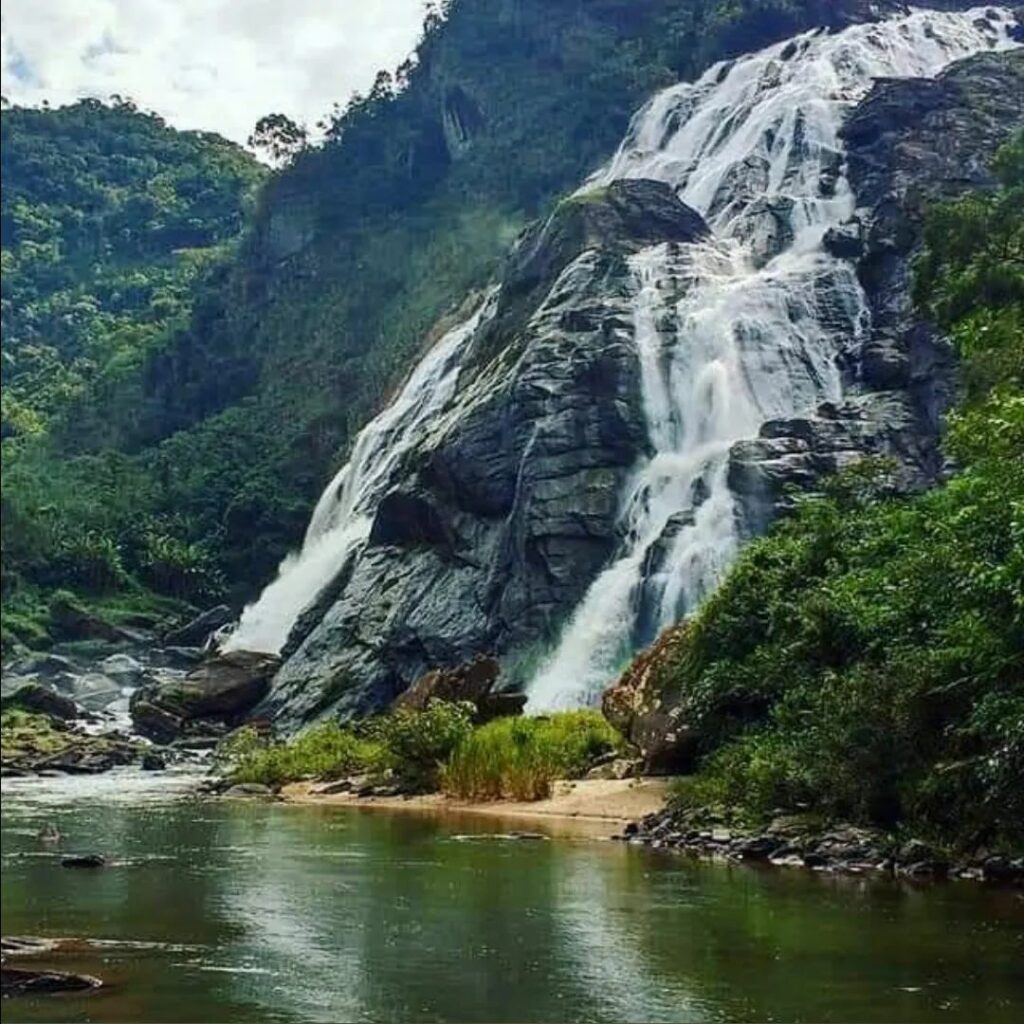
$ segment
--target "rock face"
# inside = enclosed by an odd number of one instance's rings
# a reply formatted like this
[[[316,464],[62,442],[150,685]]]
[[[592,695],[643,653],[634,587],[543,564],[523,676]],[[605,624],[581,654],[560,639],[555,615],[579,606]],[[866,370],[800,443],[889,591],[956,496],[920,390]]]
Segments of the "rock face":
[[[213,657],[181,678],[157,680],[139,687],[132,695],[130,707],[134,727],[140,734],[157,742],[166,743],[180,738],[183,734],[207,727],[222,730],[240,720],[266,694],[270,679],[279,664],[277,657],[246,652],[234,652]]]
[[[852,113],[842,131],[847,149],[847,173],[858,207],[852,220],[824,240],[827,248],[838,257],[854,258],[869,302],[873,330],[861,346],[847,354],[847,398],[840,404],[824,404],[813,417],[767,422],[757,439],[735,445],[730,458],[730,486],[741,499],[743,527],[748,535],[760,534],[788,503],[787,488],[807,489],[822,477],[867,454],[893,458],[900,487],[926,487],[943,473],[943,459],[938,445],[942,417],[951,404],[955,387],[955,363],[947,343],[915,313],[910,293],[913,258],[920,243],[920,226],[926,204],[935,199],[994,184],[989,166],[996,150],[1024,120],[1024,52],[985,53],[959,62],[935,79],[882,80]]]
[[[686,247],[708,237],[708,225],[663,183],[628,178],[566,201],[522,238],[502,272],[488,314],[462,354],[455,395],[393,466],[365,539],[297,622],[284,650],[285,662],[255,712],[290,729],[326,712],[346,719],[380,710],[434,668],[465,664],[484,650],[498,657],[507,686],[519,685],[620,544],[622,494],[638,459],[652,453],[642,403],[629,256],[662,242],[679,272],[670,287],[686,295]],[[740,538],[759,534],[791,503],[790,488],[812,488],[825,475],[873,453],[894,458],[899,486],[924,487],[942,474],[938,428],[953,391],[954,362],[942,340],[913,314],[907,286],[925,200],[991,181],[986,168],[996,148],[1023,119],[1024,71],[1019,53],[989,53],[962,61],[934,80],[881,81],[851,114],[844,135],[857,215],[826,238],[827,251],[854,263],[865,290],[872,327],[843,348],[844,397],[803,416],[768,420],[756,437],[733,444],[726,464]],[[627,732],[644,748],[650,767],[676,765],[692,743],[678,709],[659,708],[639,684],[622,697]],[[767,203],[749,219],[754,257],[765,260],[787,243],[785,210]],[[823,274],[815,301],[842,324],[842,288]],[[765,169],[753,159],[728,186],[756,196]],[[821,166],[820,195],[833,194],[843,168],[840,161]],[[673,743],[656,751],[655,737],[670,735]]]
[[[452,414],[420,446],[398,486],[379,504],[365,548],[336,590],[300,623],[288,646],[289,657],[256,714],[275,716],[287,729],[335,705],[338,715],[353,716],[384,709],[409,685],[437,666],[465,664],[483,650],[503,654],[548,639],[615,547],[619,494],[633,464],[648,442],[638,395],[638,364],[628,303],[626,256],[658,241],[683,246],[708,234],[702,218],[678,200],[669,186],[649,181],[623,181],[594,194],[564,201],[549,219],[525,235],[507,263],[492,319],[477,335],[464,361]]]

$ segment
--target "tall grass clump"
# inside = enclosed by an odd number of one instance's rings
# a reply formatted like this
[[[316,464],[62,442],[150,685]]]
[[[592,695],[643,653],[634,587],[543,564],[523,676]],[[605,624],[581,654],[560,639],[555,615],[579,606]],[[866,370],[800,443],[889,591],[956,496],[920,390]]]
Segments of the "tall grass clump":
[[[447,794],[464,799],[479,800],[511,799],[529,801],[547,798],[556,779],[578,777],[584,773],[597,756],[616,750],[622,739],[598,711],[583,710],[538,717],[498,719],[474,730],[454,750],[442,775],[442,787]]]
[[[348,727],[335,722],[323,722],[310,727],[283,742],[261,737],[252,727],[241,728],[218,747],[218,759],[232,783],[257,783],[273,786],[308,778],[330,779],[360,772],[394,780],[407,792],[436,790],[444,765],[455,748],[471,733],[473,705],[432,700],[423,710],[404,709]]]

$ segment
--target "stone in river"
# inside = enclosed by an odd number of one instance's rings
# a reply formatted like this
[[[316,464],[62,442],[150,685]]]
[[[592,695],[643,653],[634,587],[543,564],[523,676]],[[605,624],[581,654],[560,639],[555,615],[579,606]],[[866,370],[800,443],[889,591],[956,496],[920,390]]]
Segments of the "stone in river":
[[[44,994],[54,994],[87,990],[100,987],[102,983],[99,979],[92,976],[52,971],[38,971],[4,966],[0,971],[2,978],[2,994],[3,998]]]
[[[100,854],[90,853],[92,854],[74,854],[66,856],[61,859],[61,865],[68,868],[97,868],[105,866],[107,860]]]

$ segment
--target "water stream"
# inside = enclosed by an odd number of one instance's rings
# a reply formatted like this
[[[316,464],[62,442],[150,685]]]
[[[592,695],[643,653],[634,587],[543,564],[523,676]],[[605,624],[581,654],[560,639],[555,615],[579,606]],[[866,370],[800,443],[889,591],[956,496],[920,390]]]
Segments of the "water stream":
[[[5,1000],[3,1018],[8,1022],[353,1021],[708,1021],[1015,1022],[1024,1010],[1024,904],[1014,892],[964,882],[918,888],[883,880],[700,863],[671,853],[576,837],[551,826],[551,841],[464,840],[522,827],[522,823],[193,798],[185,778],[152,773],[117,773],[93,778],[2,780],[3,933],[78,939],[71,951],[51,956],[51,967],[99,976],[106,986],[87,995]],[[111,863],[98,871],[61,868],[61,852],[102,851]],[[55,822],[64,837],[58,849],[36,837],[46,822]]]

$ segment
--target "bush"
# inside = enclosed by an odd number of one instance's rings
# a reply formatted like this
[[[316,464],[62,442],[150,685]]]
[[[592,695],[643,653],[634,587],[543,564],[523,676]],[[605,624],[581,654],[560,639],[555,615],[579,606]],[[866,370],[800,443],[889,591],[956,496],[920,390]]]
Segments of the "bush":
[[[542,799],[550,795],[552,783],[559,778],[577,777],[583,774],[596,757],[614,750],[622,740],[608,722],[597,711],[574,711],[542,717],[498,719],[475,730],[454,750],[443,774],[442,785],[445,792],[463,799],[480,800],[512,799],[526,801]]]
[[[286,742],[276,742],[260,736],[253,727],[245,727],[232,734],[218,748],[217,757],[233,783],[259,783],[272,786],[311,777],[334,778],[356,771],[382,767],[384,759],[382,748],[371,740],[361,738],[333,721],[312,726]]]
[[[239,729],[218,747],[218,759],[233,782],[257,782],[272,786],[308,778],[337,778],[357,771],[395,778],[406,791],[429,791],[437,788],[441,768],[453,750],[471,732],[472,705],[431,701],[424,711],[406,709],[347,728],[334,721],[312,725],[283,743],[261,736],[251,727]]]
[[[401,708],[392,714],[373,720],[364,730],[382,748],[384,761],[406,790],[431,791],[438,787],[443,766],[456,748],[468,738],[472,731],[473,704],[463,702],[454,703],[431,699],[423,711]]]

